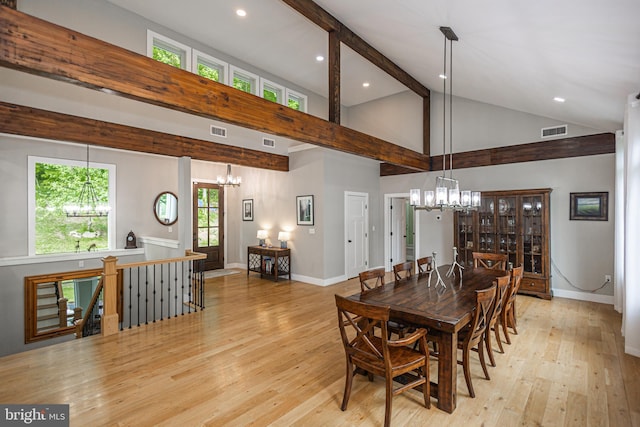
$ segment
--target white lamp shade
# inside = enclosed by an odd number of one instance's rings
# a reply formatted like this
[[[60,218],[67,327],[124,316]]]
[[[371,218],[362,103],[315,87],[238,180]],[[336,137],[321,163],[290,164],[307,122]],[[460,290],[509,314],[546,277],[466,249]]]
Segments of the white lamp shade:
[[[278,235],[278,240],[281,241],[289,241],[290,239],[290,233],[285,231],[280,231]]]
[[[258,230],[257,233],[257,238],[260,239],[266,239],[268,237],[268,233],[267,230]]]

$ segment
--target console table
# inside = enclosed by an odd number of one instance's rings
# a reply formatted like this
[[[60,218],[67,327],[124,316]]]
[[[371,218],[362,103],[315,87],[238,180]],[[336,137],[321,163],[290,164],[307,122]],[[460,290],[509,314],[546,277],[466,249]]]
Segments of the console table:
[[[264,277],[277,281],[280,276],[288,276],[288,279],[291,280],[291,264],[290,249],[284,249],[275,247],[249,246],[247,260],[247,276],[251,271],[260,273],[261,278]]]

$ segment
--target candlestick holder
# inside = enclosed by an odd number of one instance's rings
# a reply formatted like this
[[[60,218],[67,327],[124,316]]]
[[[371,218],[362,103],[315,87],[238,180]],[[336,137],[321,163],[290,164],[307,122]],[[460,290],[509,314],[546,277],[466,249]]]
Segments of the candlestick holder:
[[[457,247],[453,247],[453,262],[450,267],[446,275],[447,277],[451,276],[454,272],[454,271],[457,266],[461,277],[462,275],[462,271],[464,268],[458,261],[458,252]]]
[[[437,252],[432,252],[433,264],[433,272],[434,270],[437,277],[437,280],[435,286],[438,286],[440,283],[446,289],[446,285],[443,280],[439,272],[437,262]],[[430,279],[431,277],[429,275],[429,287],[430,285]]]

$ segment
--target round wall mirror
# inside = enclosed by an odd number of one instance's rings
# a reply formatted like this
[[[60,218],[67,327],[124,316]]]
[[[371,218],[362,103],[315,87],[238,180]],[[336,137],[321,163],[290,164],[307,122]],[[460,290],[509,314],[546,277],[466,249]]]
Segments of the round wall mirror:
[[[177,205],[177,196],[171,192],[163,192],[156,197],[154,204],[154,213],[157,220],[162,224],[168,226],[174,224],[177,220],[178,216]]]

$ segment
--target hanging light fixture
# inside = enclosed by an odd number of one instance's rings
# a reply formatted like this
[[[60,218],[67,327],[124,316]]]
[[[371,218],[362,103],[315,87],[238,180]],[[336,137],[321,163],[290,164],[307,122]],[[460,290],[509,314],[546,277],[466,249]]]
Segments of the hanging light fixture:
[[[234,177],[231,173],[231,166],[229,163],[227,166],[227,172],[226,177],[224,176],[218,176],[217,179],[217,184],[221,186],[231,186],[235,187],[240,185],[242,180],[240,176]]]
[[[421,204],[421,189],[410,189],[410,204],[416,209],[431,210],[435,209],[466,210],[477,209],[481,203],[481,193],[477,191],[460,190],[458,180],[453,178],[453,157],[452,118],[453,111],[452,106],[453,96],[452,85],[453,81],[452,72],[452,51],[453,41],[458,41],[458,37],[450,27],[439,27],[444,36],[444,71],[440,77],[443,78],[443,155],[442,176],[436,177],[436,184],[435,191],[431,190],[424,191],[424,204]],[[447,123],[447,80],[449,84],[449,112],[448,116],[449,134],[449,177],[446,176],[446,159]],[[447,41],[449,41],[449,74],[447,74]]]
[[[86,178],[76,203],[63,206],[63,210],[67,217],[100,217],[107,216],[112,208],[107,204],[103,204],[98,201],[94,187],[90,180],[89,161],[89,145],[87,145]]]

